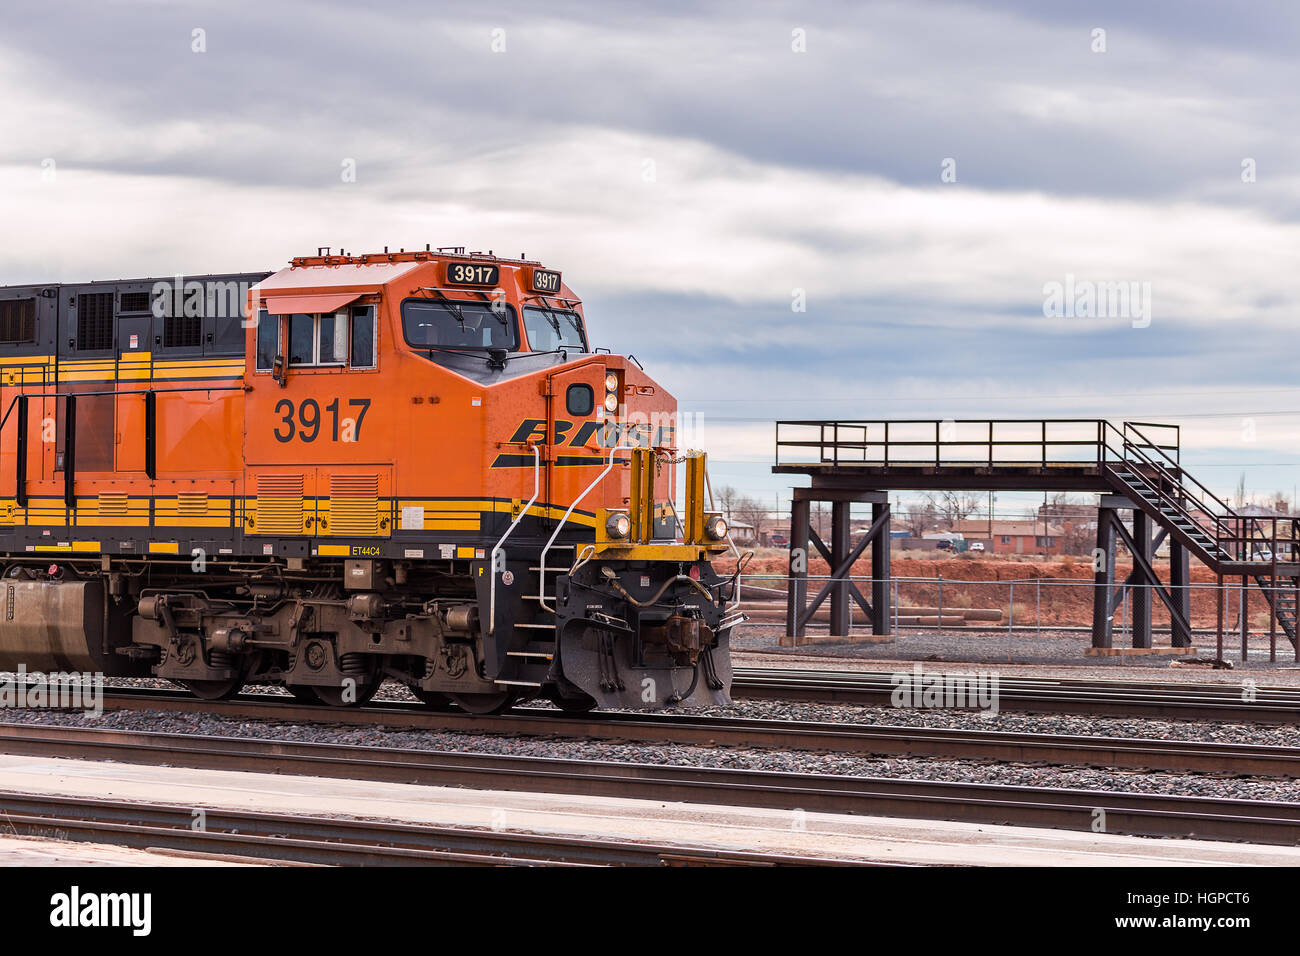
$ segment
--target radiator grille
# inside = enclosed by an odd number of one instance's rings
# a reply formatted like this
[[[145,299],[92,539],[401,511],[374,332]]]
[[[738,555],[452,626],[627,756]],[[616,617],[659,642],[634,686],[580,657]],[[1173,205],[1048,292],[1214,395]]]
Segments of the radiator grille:
[[[105,293],[86,293],[78,296],[77,318],[77,350],[107,350],[113,347],[114,292]]]
[[[36,341],[36,299],[27,298],[0,302],[0,342],[9,343],[31,343]]]
[[[169,316],[164,318],[164,347],[168,348],[191,347],[198,347],[201,343],[201,318],[197,316]]]
[[[304,479],[302,475],[264,475],[257,478],[256,521],[256,531],[265,534],[286,534],[299,535],[304,532],[304,506],[303,495]]]
[[[379,510],[378,487],[378,475],[351,475],[347,476],[330,476],[330,533],[336,535],[373,535],[378,532]]]
[[[119,313],[144,313],[150,311],[150,292],[123,292],[120,294],[119,307]]]

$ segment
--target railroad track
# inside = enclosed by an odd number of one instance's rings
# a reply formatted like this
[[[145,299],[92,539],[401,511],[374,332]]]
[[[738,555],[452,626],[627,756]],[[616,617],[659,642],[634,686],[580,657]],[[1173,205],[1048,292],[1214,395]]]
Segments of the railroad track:
[[[611,841],[553,835],[251,811],[203,808],[202,829],[195,829],[195,807],[187,806],[0,791],[0,815],[7,833],[177,852],[202,858],[321,865],[499,866],[684,865],[838,865],[838,860]]]
[[[1242,685],[1035,678],[999,675],[999,710],[1021,712],[1087,714],[1173,719],[1271,723],[1300,723],[1300,688],[1256,687],[1253,699],[1247,699]],[[895,690],[894,674],[911,674],[911,670],[901,668],[894,672],[757,668],[736,668],[732,696],[747,699],[776,699],[880,705],[888,705]],[[954,663],[943,667],[931,665],[928,673],[969,673],[980,670],[977,664]]]
[[[398,783],[587,795],[796,810],[1048,827],[1085,831],[1101,828],[1105,832],[1295,845],[1300,842],[1300,804],[1244,800],[748,770],[704,768],[600,761],[405,750],[389,748],[73,728],[45,725],[2,724],[0,752],[212,769],[249,770]],[[696,851],[678,848],[675,852],[691,857]]]
[[[1277,746],[1142,738],[1094,737],[974,730],[634,713],[595,713],[576,717],[552,710],[518,708],[514,713],[488,717],[452,712],[434,712],[419,704],[375,703],[360,709],[338,709],[304,704],[283,696],[250,693],[229,701],[201,701],[184,691],[128,689],[106,691],[105,707],[208,714],[294,723],[320,723],[443,731],[689,745],[971,759],[1252,776],[1300,777],[1300,748]],[[7,731],[0,725],[0,740]]]

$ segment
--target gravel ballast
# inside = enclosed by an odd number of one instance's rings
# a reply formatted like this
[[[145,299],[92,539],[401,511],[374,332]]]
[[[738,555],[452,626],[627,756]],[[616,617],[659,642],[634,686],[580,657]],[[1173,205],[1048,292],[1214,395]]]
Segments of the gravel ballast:
[[[931,758],[881,757],[740,748],[612,743],[604,741],[422,731],[383,727],[350,727],[232,719],[208,715],[147,711],[111,711],[97,717],[70,712],[13,709],[0,713],[0,719],[10,722],[124,730],[376,746],[415,750],[611,761],[648,764],[880,777],[1295,802],[1300,802],[1300,784],[1291,779],[1243,778],[1075,767],[1052,767],[1017,763]],[[1280,728],[1184,724],[1173,722],[1013,714],[987,718],[975,714],[755,701],[728,712],[736,716],[823,720],[837,711],[845,723],[904,724],[908,726],[968,726],[976,728],[1083,734],[1109,728],[1109,736],[1139,736],[1260,743],[1291,743]]]

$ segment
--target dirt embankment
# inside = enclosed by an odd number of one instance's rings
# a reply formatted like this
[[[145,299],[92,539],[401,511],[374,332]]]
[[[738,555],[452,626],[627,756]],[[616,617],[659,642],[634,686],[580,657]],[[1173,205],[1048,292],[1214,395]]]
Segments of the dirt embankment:
[[[948,608],[997,608],[1008,614],[1014,597],[1015,623],[1090,626],[1093,601],[1093,565],[1087,557],[976,556],[966,555],[935,557],[930,553],[896,552],[891,556],[891,571],[897,587],[898,603],[904,606],[937,606],[940,576],[943,580],[943,607]],[[1193,561],[1191,604],[1193,626],[1213,628],[1217,620],[1216,577],[1206,568]],[[746,569],[746,583],[785,591],[788,554],[777,548],[759,550]],[[1251,581],[1248,600],[1250,626],[1267,630],[1270,615],[1263,595]],[[1238,579],[1225,596],[1227,626],[1236,619],[1240,603]],[[856,562],[851,572],[864,592],[872,574],[869,556]],[[1168,625],[1168,613],[1159,597],[1152,594],[1153,623]],[[826,561],[817,556],[809,562],[809,577],[825,577],[831,572]],[[1132,571],[1131,561],[1118,560],[1114,579],[1121,583]],[[1157,559],[1155,569],[1164,584],[1169,582],[1168,561]],[[721,571],[734,569],[735,560],[729,557],[714,564]],[[1120,624],[1124,611],[1116,609],[1115,621]]]

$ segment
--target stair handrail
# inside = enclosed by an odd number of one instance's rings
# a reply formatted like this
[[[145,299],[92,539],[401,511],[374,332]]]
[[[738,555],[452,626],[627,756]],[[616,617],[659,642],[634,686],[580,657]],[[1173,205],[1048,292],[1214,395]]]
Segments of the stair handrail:
[[[498,573],[498,554],[502,553],[505,541],[515,530],[536,502],[540,494],[540,452],[538,444],[534,443],[530,446],[534,457],[533,469],[534,485],[532,497],[526,502],[491,550],[490,555],[490,589],[488,634],[492,637],[495,633],[496,614],[496,585]]]
[[[1165,471],[1167,466],[1153,459],[1144,453],[1116,426],[1107,421],[1103,425],[1099,455],[1102,465],[1112,467],[1108,452],[1116,453],[1119,463],[1130,464],[1135,460],[1160,471]],[[1137,469],[1130,469],[1130,473],[1144,485],[1155,493],[1156,497],[1168,503],[1176,513],[1195,526],[1203,526],[1184,506],[1181,502],[1163,489],[1160,484]],[[1212,512],[1193,495],[1189,495],[1214,521],[1214,535],[1216,547],[1221,536],[1219,526],[1220,516]],[[1114,431],[1120,442],[1120,448],[1114,448],[1106,438],[1106,429]],[[1177,463],[1161,452],[1168,464],[1173,466],[1181,477],[1184,473]],[[1150,447],[1162,450],[1143,435],[1143,439]],[[1208,489],[1204,489],[1211,497],[1215,497]],[[1180,481],[1179,488],[1187,491]],[[1198,487],[1205,488],[1193,478]]]
[[[1145,446],[1155,450],[1170,465],[1178,472],[1180,487],[1186,488],[1186,481],[1189,481],[1206,496],[1222,509],[1222,517],[1241,518],[1228,503],[1222,500],[1207,487],[1192,475],[1183,470],[1179,462],[1169,456],[1161,446],[1153,443],[1135,424],[1126,422],[1124,426],[1145,441]],[[1138,446],[1125,437],[1125,446],[1136,451],[1143,460],[1150,464],[1159,466],[1158,462],[1151,461],[1149,457],[1138,450]],[[1203,506],[1207,503],[1196,496],[1191,497]],[[1209,509],[1203,507],[1207,514],[1215,514]]]
[[[1179,490],[1185,494],[1186,499],[1195,502],[1201,511],[1212,519],[1215,545],[1222,553],[1231,555],[1237,560],[1252,562],[1251,543],[1257,541],[1272,542],[1271,550],[1276,561],[1277,517],[1272,518],[1273,534],[1266,534],[1259,516],[1242,515],[1182,467],[1179,461],[1170,457],[1164,447],[1152,441],[1136,423],[1124,422],[1124,433],[1107,424],[1121,436],[1123,444],[1122,460],[1128,460],[1130,455],[1153,468],[1162,469],[1169,465],[1176,470]],[[1200,524],[1178,499],[1140,472],[1134,472],[1157,496],[1194,524]],[[1155,460],[1142,449],[1154,450],[1165,463]],[[1142,440],[1140,445],[1127,437],[1130,432]],[[1211,509],[1209,501],[1218,507],[1218,512]],[[1295,518],[1291,519],[1294,528]]]
[[[538,600],[541,609],[554,614],[558,612],[546,604],[545,577],[547,565],[547,557],[554,542],[560,533],[566,526],[571,515],[578,504],[606,478],[615,465],[617,452],[621,450],[633,450],[640,446],[628,444],[624,441],[618,443],[610,449],[608,462],[598,476],[571,502],[542,550],[540,559]],[[559,634],[557,629],[557,642]]]
[[[1241,515],[1226,502],[1221,499],[1194,477],[1179,468],[1179,486],[1185,488],[1184,478],[1189,479],[1199,489],[1221,507],[1224,513],[1215,517],[1215,542],[1221,551],[1232,555],[1239,561],[1253,561],[1252,542],[1258,541],[1257,534],[1267,541],[1276,541],[1276,518],[1273,519],[1274,530],[1271,536],[1266,533],[1258,516]],[[1125,422],[1125,428],[1137,435],[1169,461],[1178,466],[1159,445],[1154,445],[1135,423]],[[1205,502],[1201,499],[1198,503],[1205,511]],[[1231,543],[1231,549],[1225,546],[1225,542]]]

